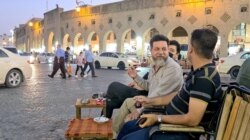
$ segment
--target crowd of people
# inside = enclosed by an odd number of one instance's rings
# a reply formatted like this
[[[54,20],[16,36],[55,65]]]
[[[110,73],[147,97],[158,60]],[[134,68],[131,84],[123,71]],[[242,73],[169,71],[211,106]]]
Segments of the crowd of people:
[[[48,77],[53,78],[59,69],[61,70],[61,72],[60,74],[63,79],[66,79],[66,75],[68,75],[68,78],[72,77],[73,71],[73,69],[70,61],[70,47],[67,47],[65,52],[63,49],[62,49],[60,44],[58,44],[55,53],[54,61],[53,65],[53,69],[52,73],[48,75]],[[81,70],[81,74],[80,72],[81,77],[86,77],[89,72],[91,71],[92,77],[97,77],[97,74],[96,76],[93,62],[94,64],[94,55],[92,52],[92,47],[93,46],[89,45],[89,50],[84,50],[84,53],[82,52],[79,53],[76,60],[77,66],[75,72],[75,76],[77,79],[79,69]],[[87,69],[89,65],[89,70],[87,70]],[[81,66],[85,65],[84,66],[84,67]],[[86,71],[88,72],[85,72]]]

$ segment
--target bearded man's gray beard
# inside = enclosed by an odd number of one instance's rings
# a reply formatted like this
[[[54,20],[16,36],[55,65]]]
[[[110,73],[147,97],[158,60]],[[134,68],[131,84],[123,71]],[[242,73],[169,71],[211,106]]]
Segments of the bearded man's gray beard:
[[[166,58],[166,60],[162,58],[157,58],[159,59],[153,59],[153,65],[157,66],[158,67],[164,66],[167,60]]]

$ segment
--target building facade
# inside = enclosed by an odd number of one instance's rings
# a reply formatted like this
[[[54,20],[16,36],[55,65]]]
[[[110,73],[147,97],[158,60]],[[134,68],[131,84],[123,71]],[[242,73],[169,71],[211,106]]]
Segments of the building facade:
[[[13,39],[14,37],[10,35],[5,34],[1,34],[3,35],[0,35],[0,46],[13,46]]]
[[[209,28],[218,33],[219,39],[216,50],[222,56],[228,55],[229,51],[237,51],[241,46],[246,50],[250,50],[250,25],[249,0],[126,0],[114,3],[95,6],[84,5],[80,7],[79,11],[74,10],[66,11],[59,7],[45,13],[43,19],[34,18],[15,29],[16,47],[24,51],[40,51],[53,52],[57,44],[61,44],[65,48],[69,45],[76,54],[91,44],[94,52],[114,51],[132,54],[136,54],[140,57],[148,55],[149,49],[149,39],[155,34],[163,34],[169,37],[169,39],[174,39],[178,41],[182,44],[187,44],[193,30],[199,28]]]

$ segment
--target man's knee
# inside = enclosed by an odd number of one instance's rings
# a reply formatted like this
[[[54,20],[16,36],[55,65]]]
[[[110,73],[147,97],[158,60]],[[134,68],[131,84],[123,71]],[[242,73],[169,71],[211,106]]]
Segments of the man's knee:
[[[109,85],[108,90],[120,88],[118,87],[123,86],[125,85],[119,82],[113,82]]]
[[[107,92],[107,96],[106,94],[107,98],[114,98],[115,96],[119,96],[117,95],[119,91],[119,87],[120,88],[122,84],[118,82],[112,82],[108,87]]]
[[[127,98],[124,102],[124,103],[126,107],[126,110],[127,108],[130,112],[134,110],[135,108],[135,100],[132,98]]]

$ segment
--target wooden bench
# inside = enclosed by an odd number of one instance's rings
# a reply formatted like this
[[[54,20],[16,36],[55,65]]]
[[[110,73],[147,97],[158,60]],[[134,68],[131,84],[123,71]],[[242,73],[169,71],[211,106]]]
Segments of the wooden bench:
[[[215,140],[250,140],[250,132],[249,134],[250,126],[250,91],[245,90],[241,89],[237,86],[229,86],[227,91],[226,89],[225,93],[226,95],[220,112],[221,112],[217,121],[216,132],[212,133],[211,132],[207,132],[202,126],[190,127],[182,125],[164,124],[160,124],[160,131],[177,132],[182,132],[203,133],[209,135],[206,139],[210,139],[211,134]]]

